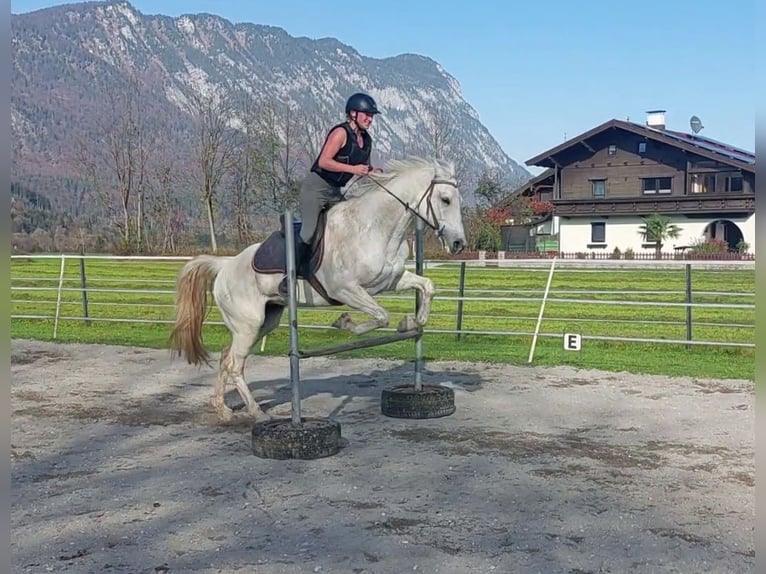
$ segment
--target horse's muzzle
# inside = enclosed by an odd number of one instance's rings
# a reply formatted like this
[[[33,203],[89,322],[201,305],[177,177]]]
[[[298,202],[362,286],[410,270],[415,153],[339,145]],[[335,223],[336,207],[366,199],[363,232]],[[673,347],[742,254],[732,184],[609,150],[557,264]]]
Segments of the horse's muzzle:
[[[450,246],[450,250],[452,254],[457,254],[463,251],[466,245],[465,240],[461,239],[453,241]]]

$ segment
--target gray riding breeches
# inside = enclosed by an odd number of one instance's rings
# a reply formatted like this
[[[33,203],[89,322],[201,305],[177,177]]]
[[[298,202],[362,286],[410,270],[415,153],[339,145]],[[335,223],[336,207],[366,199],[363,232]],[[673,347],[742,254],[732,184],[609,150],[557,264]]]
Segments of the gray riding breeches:
[[[316,226],[320,212],[324,207],[331,206],[343,200],[343,195],[340,189],[329,184],[314,172],[309,172],[302,183],[300,191],[300,209],[302,222],[300,236],[304,243],[309,244],[316,230]]]

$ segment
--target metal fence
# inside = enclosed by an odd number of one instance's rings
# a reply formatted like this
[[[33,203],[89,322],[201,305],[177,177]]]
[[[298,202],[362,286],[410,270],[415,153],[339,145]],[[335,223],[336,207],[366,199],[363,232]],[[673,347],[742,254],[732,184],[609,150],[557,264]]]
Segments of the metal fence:
[[[693,270],[714,273],[736,270],[754,274],[754,261],[559,260],[555,259],[489,259],[466,261],[425,261],[425,275],[434,275],[441,307],[435,306],[426,333],[441,333],[456,336],[527,336],[533,338],[530,360],[538,337],[562,337],[562,331],[543,330],[542,324],[574,325],[582,339],[643,343],[701,345],[728,347],[754,347],[755,292],[748,290],[731,291],[724,282],[715,289],[694,289]],[[60,323],[75,321],[84,325],[102,322],[146,324],[171,323],[176,273],[190,257],[169,257],[47,254],[11,256],[11,319],[30,321],[52,321],[53,338],[58,338]],[[642,269],[641,277],[671,270],[684,278],[674,288],[660,289],[613,289],[551,287],[553,278],[572,273],[614,274]],[[302,309],[301,329],[332,329],[321,315],[338,312],[338,307]],[[514,279],[534,274],[541,278],[534,287],[514,287]],[[396,305],[397,300],[413,300],[413,295],[385,294],[377,298],[384,304]],[[616,310],[631,307],[651,317],[620,317]],[[662,326],[675,328],[686,336],[653,336]],[[604,309],[600,316],[588,317],[582,311],[595,305]],[[703,338],[692,337],[696,328],[710,327]],[[619,325],[609,334],[599,333],[597,327]],[[493,284],[482,279],[483,273],[493,273]],[[500,323],[513,324],[517,328],[492,328]],[[508,275],[498,285],[497,273]],[[732,336],[729,330],[738,330],[739,336]],[[211,318],[208,324],[223,324]],[[394,310],[392,316],[406,312]]]

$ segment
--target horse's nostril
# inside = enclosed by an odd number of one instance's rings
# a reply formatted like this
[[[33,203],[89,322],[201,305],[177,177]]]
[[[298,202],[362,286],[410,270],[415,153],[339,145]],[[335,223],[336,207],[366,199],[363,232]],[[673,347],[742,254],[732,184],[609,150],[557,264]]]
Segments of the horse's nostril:
[[[453,241],[452,248],[453,253],[459,253],[464,247],[464,242],[460,240],[455,240],[457,241]]]

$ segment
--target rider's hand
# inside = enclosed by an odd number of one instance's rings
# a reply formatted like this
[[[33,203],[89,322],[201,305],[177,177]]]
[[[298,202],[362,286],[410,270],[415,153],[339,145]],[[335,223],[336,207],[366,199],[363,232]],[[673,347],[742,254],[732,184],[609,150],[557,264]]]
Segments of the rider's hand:
[[[362,176],[366,175],[371,171],[371,167],[368,165],[364,164],[360,164],[356,166],[354,166],[355,168],[354,173],[357,175]]]

